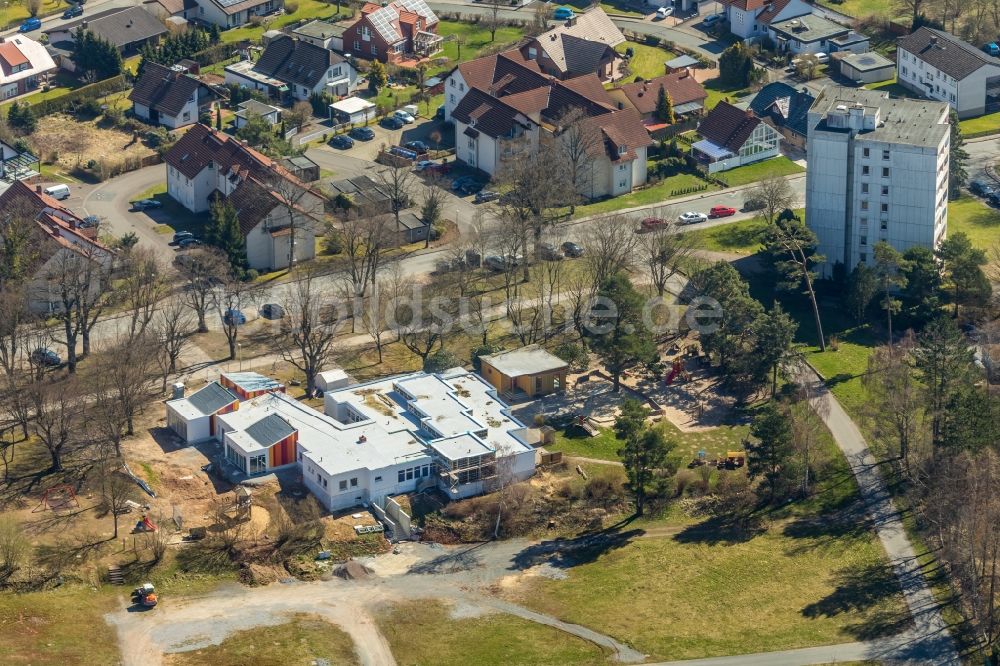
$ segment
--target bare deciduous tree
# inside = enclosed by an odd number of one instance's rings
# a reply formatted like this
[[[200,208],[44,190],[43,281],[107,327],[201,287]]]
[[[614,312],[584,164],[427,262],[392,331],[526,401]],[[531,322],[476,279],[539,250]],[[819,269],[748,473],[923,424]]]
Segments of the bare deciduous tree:
[[[128,337],[132,340],[142,337],[153,318],[158,304],[165,296],[167,289],[167,284],[163,277],[162,268],[155,253],[150,249],[139,247],[133,247],[125,254],[121,262],[122,268],[116,284],[116,298],[129,315]]]
[[[390,244],[393,224],[393,220],[390,216],[376,214],[368,215],[361,212],[350,211],[342,220],[340,228],[344,246],[343,254],[346,262],[346,272],[352,286],[354,299],[363,299],[370,285],[374,283],[380,267],[383,252]]]
[[[46,266],[45,278],[48,284],[50,297],[56,305],[56,316],[61,324],[63,339],[57,341],[67,349],[67,367],[70,373],[75,372],[78,359],[76,350],[78,341],[82,344],[82,353],[84,357],[90,352],[90,334],[107,301],[111,265],[110,254],[106,251],[90,245],[78,245],[75,250],[64,249],[57,252]]]
[[[111,514],[113,521],[113,538],[117,539],[119,534],[119,516],[128,512],[130,505],[136,498],[136,486],[132,479],[119,471],[105,467],[101,472],[100,486],[103,508]]]
[[[304,184],[276,166],[272,166],[272,175],[268,180],[268,186],[272,193],[276,197],[283,212],[280,226],[289,230],[288,258],[287,268],[290,272],[295,266],[297,237],[298,229],[303,225],[315,225],[319,223],[313,218],[322,214],[322,200]]]
[[[791,208],[795,200],[795,196],[786,178],[778,175],[771,175],[760,181],[748,194],[747,199],[756,202],[759,207],[759,216],[769,224],[773,223],[777,217],[783,210]]]
[[[672,211],[658,211],[657,216],[671,221],[669,224],[657,227],[638,237],[637,246],[641,260],[647,269],[651,281],[660,297],[664,296],[670,279],[679,272],[682,262],[690,255],[693,248],[688,236],[680,232],[675,222]]]
[[[585,112],[580,107],[572,107],[556,121],[558,145],[564,157],[566,170],[571,190],[570,213],[574,214],[577,200],[582,196],[594,198],[594,159],[599,150],[603,150],[603,143],[601,133],[597,125],[589,121]]]
[[[160,306],[154,314],[151,331],[157,342],[156,360],[161,372],[162,380],[162,391],[166,390],[167,377],[177,372],[177,365],[194,327],[194,318],[191,310],[181,297],[172,297],[161,302]]]
[[[186,255],[188,259],[181,265],[180,273],[184,281],[183,299],[186,305],[192,309],[197,317],[197,332],[202,333],[208,332],[207,315],[214,305],[214,296],[218,285],[230,276],[229,262],[225,255],[213,248],[190,252]]]
[[[619,272],[628,271],[633,264],[635,254],[636,236],[633,223],[625,217],[614,215],[595,220],[590,226],[584,244],[586,248],[585,261],[589,268],[595,287]]]
[[[71,445],[77,442],[83,429],[84,420],[81,413],[80,397],[75,389],[76,383],[71,381],[58,384],[52,384],[45,382],[35,382],[26,388],[33,410],[32,432],[49,453],[51,461],[50,471],[58,472],[63,470],[63,455]]]
[[[313,395],[316,384],[316,377],[332,360],[336,347],[336,338],[339,321],[334,301],[316,278],[315,270],[300,271],[295,282],[289,286],[285,302],[286,316],[282,318],[280,334],[274,338],[276,349],[281,356],[305,375],[307,396]]]
[[[222,286],[215,300],[219,317],[222,323],[223,331],[227,341],[229,352],[228,360],[232,360],[236,358],[238,340],[240,329],[245,323],[244,309],[255,304],[259,296],[259,289],[252,284],[235,279],[231,279]]]

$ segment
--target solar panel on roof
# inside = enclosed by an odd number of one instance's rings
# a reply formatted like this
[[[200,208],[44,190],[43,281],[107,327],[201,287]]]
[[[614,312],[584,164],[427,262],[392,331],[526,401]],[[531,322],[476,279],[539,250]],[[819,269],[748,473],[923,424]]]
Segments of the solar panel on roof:
[[[220,6],[225,7],[229,7],[239,3],[244,0],[215,0]]]
[[[368,15],[368,17],[376,31],[388,42],[394,42],[401,38],[401,36],[396,29],[394,23],[397,18],[397,14],[393,8],[386,6]]]

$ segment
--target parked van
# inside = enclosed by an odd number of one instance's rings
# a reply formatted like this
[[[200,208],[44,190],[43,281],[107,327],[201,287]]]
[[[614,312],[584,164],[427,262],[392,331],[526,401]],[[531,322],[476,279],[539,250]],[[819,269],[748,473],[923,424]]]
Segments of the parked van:
[[[58,200],[63,200],[69,198],[71,194],[70,188],[65,184],[60,184],[51,186],[44,189],[44,193]]]

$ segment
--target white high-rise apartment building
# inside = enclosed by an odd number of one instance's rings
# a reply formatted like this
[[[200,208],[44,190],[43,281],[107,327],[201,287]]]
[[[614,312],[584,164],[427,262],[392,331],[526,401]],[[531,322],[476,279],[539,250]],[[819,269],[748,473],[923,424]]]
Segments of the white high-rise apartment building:
[[[839,261],[849,273],[858,262],[873,263],[874,245],[882,239],[902,253],[913,246],[936,247],[946,234],[950,139],[947,103],[890,98],[886,92],[829,86],[816,99],[808,112],[806,222],[819,239],[819,250],[827,259],[819,269],[823,277],[832,277],[834,267]]]

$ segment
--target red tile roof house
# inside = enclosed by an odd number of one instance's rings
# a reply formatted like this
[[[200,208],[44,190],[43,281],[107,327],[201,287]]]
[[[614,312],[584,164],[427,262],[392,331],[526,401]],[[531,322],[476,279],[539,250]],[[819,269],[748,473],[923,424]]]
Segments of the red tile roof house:
[[[84,228],[80,218],[49,195],[44,194],[40,185],[31,186],[21,181],[16,181],[0,195],[0,211],[22,215],[35,221],[37,234],[40,265],[28,286],[29,307],[34,313],[47,314],[59,311],[62,307],[62,299],[54,277],[76,262],[92,262],[92,271],[88,269],[91,280],[89,287],[92,296],[101,290],[113,267],[115,254],[96,239],[97,228]]]
[[[589,177],[580,182],[582,195],[592,198],[621,195],[647,182],[647,147],[653,143],[637,111],[631,108],[619,108],[604,89],[600,79],[593,73],[563,81],[541,74],[533,61],[525,62],[517,50],[479,59],[458,65],[449,75],[446,85],[446,117],[454,121],[456,136],[456,156],[460,160],[491,175],[500,170],[504,159],[510,159],[526,146],[536,146],[542,133],[558,137],[561,133],[560,122],[570,112],[583,112],[581,121],[592,139]]]
[[[777,156],[779,152],[780,136],[777,130],[757,117],[751,109],[743,110],[722,100],[699,124],[698,132],[703,138],[692,145],[692,154],[709,173],[715,173]]]
[[[322,226],[324,197],[303,183],[276,162],[238,140],[197,123],[181,137],[166,153],[168,194],[192,213],[203,213],[209,210],[213,196],[226,197],[234,206],[238,215],[241,233],[245,239],[249,267],[258,270],[275,270],[287,268],[293,243],[295,263],[310,260],[315,257],[315,236]]]
[[[813,9],[803,0],[722,0],[725,7],[725,13],[729,23],[730,32],[746,42],[755,41],[768,35],[768,26],[773,22],[810,14]]]
[[[648,126],[664,124],[656,115],[660,89],[664,89],[669,95],[675,117],[699,115],[703,112],[707,93],[703,87],[695,78],[688,69],[684,68],[678,71],[644,81],[621,85],[609,91],[610,96],[617,101],[623,102],[637,111]]]
[[[619,78],[618,68],[623,61],[623,56],[615,51],[615,47],[625,42],[626,38],[601,8],[595,7],[535,37],[529,38],[518,47],[524,59],[534,61],[542,72],[560,79],[574,78],[589,73],[596,73],[602,81],[610,81]]]
[[[360,58],[395,64],[407,64],[429,56],[440,49],[443,38],[436,34],[438,18],[423,0],[396,0],[383,6],[369,2],[361,8],[361,17],[343,33],[343,47],[346,52]]]
[[[0,37],[0,100],[5,100],[31,91],[39,87],[58,67],[44,46],[22,35]]]

